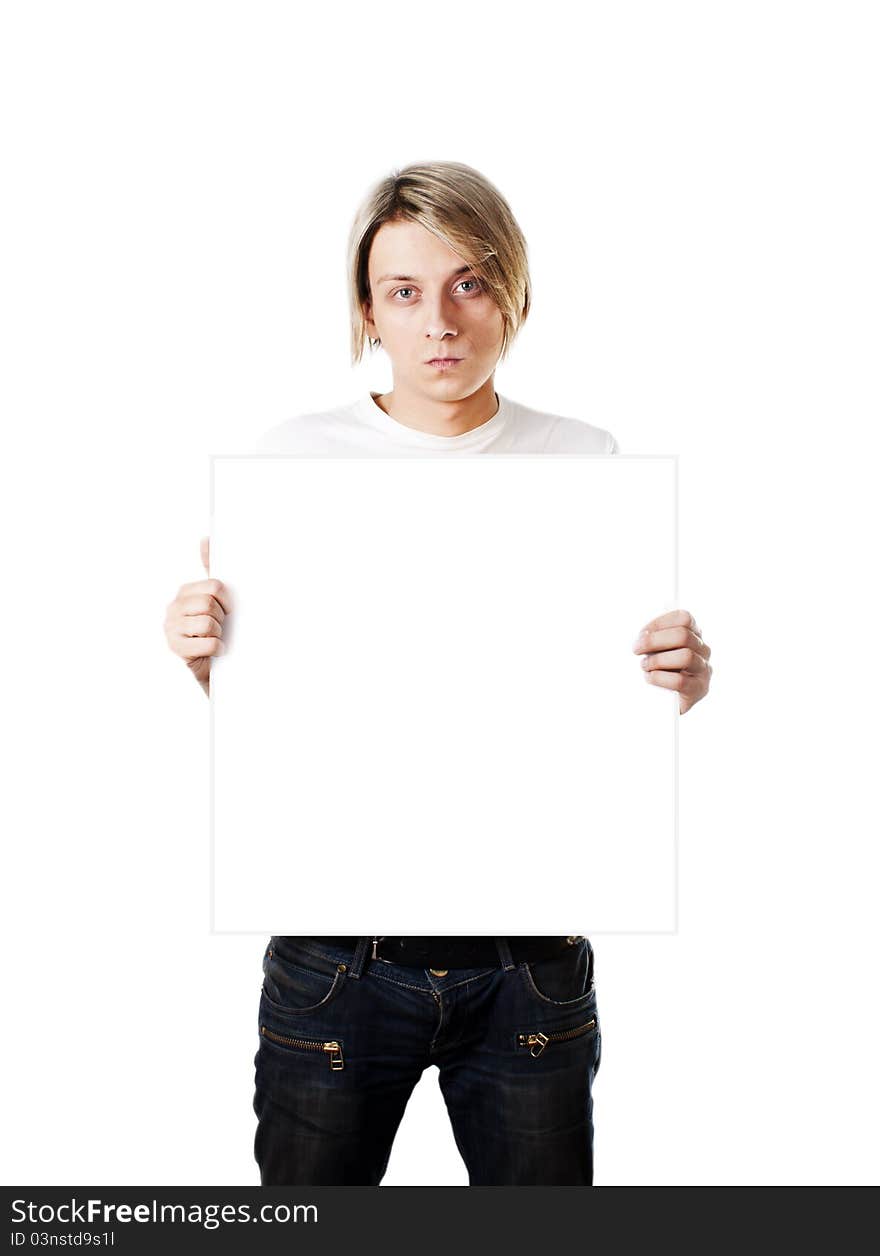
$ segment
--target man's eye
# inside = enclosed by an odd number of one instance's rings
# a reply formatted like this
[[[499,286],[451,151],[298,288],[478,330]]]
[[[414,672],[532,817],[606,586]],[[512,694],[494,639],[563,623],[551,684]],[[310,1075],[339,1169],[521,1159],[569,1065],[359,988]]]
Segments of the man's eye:
[[[472,295],[474,291],[480,291],[482,286],[478,279],[471,278],[460,281],[459,288],[463,284],[468,284],[473,285],[472,289],[465,295]],[[411,287],[406,287],[395,290],[392,295],[396,298],[403,294],[415,292]]]

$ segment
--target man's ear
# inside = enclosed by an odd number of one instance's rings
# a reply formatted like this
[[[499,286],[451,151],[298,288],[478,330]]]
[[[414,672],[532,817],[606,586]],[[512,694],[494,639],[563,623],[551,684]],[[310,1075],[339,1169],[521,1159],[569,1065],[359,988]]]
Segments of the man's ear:
[[[370,301],[365,301],[362,306],[362,311],[366,329],[368,336],[372,339],[378,339],[378,333],[375,325],[372,319],[372,305]]]

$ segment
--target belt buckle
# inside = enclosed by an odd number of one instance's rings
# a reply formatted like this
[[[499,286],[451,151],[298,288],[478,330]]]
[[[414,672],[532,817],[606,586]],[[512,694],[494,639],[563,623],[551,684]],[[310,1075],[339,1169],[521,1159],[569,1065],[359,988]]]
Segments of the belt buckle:
[[[378,952],[381,943],[385,942],[385,936],[372,938],[372,948],[371,959],[389,964],[393,964],[393,960],[386,957]]]

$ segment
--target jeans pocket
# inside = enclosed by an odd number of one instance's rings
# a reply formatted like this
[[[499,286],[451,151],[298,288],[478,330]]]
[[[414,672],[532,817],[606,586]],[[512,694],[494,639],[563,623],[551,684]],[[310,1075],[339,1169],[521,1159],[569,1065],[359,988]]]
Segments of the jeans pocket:
[[[576,943],[568,945],[559,955],[537,961],[524,962],[521,967],[526,986],[533,999],[545,1004],[563,1006],[585,1003],[594,996],[593,969],[593,950],[587,938],[580,938]]]
[[[271,1010],[284,1017],[297,1018],[322,1010],[339,996],[347,979],[347,967],[311,950],[296,939],[272,937],[264,955],[262,997]]]
[[[519,1031],[515,1036],[515,1043],[518,1050],[527,1050],[531,1058],[538,1058],[548,1046],[571,1043],[577,1041],[582,1044],[591,1042],[593,1053],[598,1051],[599,1032],[598,1019],[594,1009],[587,1009],[580,1015],[585,1018],[577,1024],[564,1029],[554,1030],[548,1028]]]
[[[345,1066],[342,1041],[338,1038],[327,1040],[283,1033],[266,1023],[264,1009],[261,1005],[259,1029],[262,1042],[268,1041],[284,1051],[309,1054],[322,1053],[327,1059],[331,1071],[342,1071]],[[265,1004],[265,994],[261,1000],[261,1004]],[[255,1063],[259,1064],[259,1054]]]

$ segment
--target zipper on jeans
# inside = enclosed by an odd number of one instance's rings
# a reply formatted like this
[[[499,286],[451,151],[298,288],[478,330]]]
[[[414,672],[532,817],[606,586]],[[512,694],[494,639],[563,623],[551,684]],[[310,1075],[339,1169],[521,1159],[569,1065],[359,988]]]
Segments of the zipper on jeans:
[[[298,1049],[320,1051],[327,1053],[331,1071],[338,1071],[344,1069],[344,1061],[341,1044],[335,1040],[323,1042],[319,1040],[307,1039],[282,1035],[261,1024],[260,1029],[261,1035],[282,1044],[295,1047]]]
[[[521,1047],[529,1047],[532,1058],[537,1058],[543,1051],[549,1042],[569,1040],[588,1032],[596,1026],[596,1019],[593,1018],[584,1024],[568,1030],[552,1032],[548,1034],[539,1031],[531,1033],[518,1033],[517,1038],[517,1044]]]

